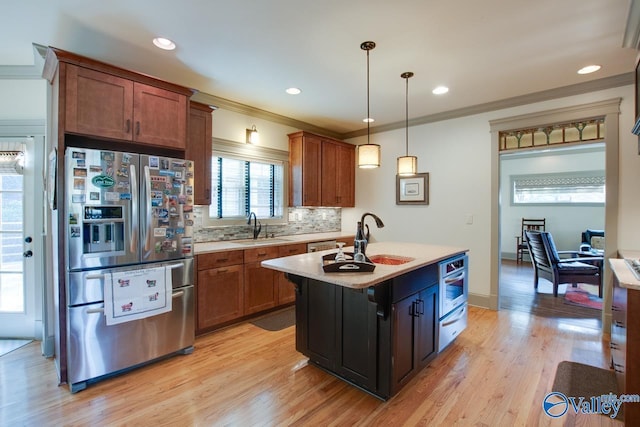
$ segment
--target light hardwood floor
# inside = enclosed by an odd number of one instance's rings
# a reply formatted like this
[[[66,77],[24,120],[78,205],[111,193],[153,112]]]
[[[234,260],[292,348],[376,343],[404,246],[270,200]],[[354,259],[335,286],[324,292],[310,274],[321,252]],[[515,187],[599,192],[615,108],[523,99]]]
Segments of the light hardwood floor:
[[[294,350],[295,327],[275,332],[264,331],[248,322],[198,338],[194,354],[173,357],[91,385],[77,394],[70,394],[66,386],[58,386],[53,362],[40,356],[39,343],[33,343],[0,358],[0,426],[118,425],[137,426],[267,426],[298,425],[302,426],[401,425],[450,426],[454,425],[497,426],[575,425],[588,426],[619,426],[623,424],[601,415],[566,415],[554,421],[542,412],[542,400],[551,389],[557,364],[566,359],[603,367],[608,367],[609,351],[598,331],[519,311],[493,311],[472,307],[469,311],[469,327],[401,392],[389,401],[383,402],[306,363],[306,359]]]

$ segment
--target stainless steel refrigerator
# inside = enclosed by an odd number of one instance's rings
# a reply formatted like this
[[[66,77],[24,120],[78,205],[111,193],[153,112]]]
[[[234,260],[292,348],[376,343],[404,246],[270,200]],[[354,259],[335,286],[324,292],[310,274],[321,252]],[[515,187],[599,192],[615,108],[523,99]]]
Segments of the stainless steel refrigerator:
[[[68,382],[72,392],[81,391],[90,381],[175,353],[189,353],[193,350],[194,332],[193,242],[192,237],[193,215],[193,166],[191,161],[141,154],[68,147],[65,154],[65,207],[67,266],[66,290],[67,302],[66,343]]]

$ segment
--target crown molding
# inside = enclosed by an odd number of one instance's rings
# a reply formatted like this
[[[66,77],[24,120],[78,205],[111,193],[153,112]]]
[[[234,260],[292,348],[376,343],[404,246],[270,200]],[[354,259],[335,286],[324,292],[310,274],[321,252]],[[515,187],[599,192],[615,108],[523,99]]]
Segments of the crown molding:
[[[602,90],[634,84],[634,73],[627,73],[601,79],[543,91],[496,101],[462,108],[420,117],[409,120],[409,127],[414,126],[484,113],[524,105]],[[402,128],[406,125],[405,121],[392,123],[370,128],[370,133],[380,133]],[[367,130],[364,128],[360,130],[342,134],[340,139],[346,139],[367,135]]]

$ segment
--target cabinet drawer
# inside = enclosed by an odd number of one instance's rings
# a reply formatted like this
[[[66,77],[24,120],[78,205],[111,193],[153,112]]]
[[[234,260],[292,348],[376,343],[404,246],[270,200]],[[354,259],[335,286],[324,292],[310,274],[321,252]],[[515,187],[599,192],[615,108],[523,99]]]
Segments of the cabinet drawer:
[[[307,252],[307,246],[305,242],[300,244],[295,244],[283,245],[278,247],[278,256],[283,257],[300,254]]]
[[[234,251],[220,252],[212,253],[208,253],[197,255],[197,262],[198,270],[204,270],[219,267],[234,265],[243,264],[244,260],[244,254],[242,250],[238,250]]]
[[[266,246],[266,247],[247,249],[244,250],[244,262],[249,263],[261,261],[279,257],[279,251],[278,246]]]

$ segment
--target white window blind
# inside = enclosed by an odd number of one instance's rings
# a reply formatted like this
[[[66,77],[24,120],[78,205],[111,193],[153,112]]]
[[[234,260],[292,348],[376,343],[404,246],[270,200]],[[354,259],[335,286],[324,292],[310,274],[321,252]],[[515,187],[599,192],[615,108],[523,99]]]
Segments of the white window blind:
[[[212,160],[212,176],[213,202],[210,208],[210,217],[219,219],[245,217],[251,212],[255,212],[259,218],[278,218],[283,216],[283,164],[279,162],[257,161],[230,157],[214,156]]]
[[[545,174],[512,176],[512,204],[604,204],[606,191],[604,171],[586,171],[584,172],[573,172],[558,174]]]

